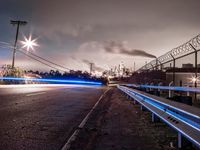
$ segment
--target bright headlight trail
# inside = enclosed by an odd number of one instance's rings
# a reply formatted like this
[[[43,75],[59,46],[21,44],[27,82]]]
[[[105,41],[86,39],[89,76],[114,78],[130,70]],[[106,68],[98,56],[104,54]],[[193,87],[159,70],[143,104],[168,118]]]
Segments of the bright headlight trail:
[[[95,85],[102,85],[102,83],[100,82],[91,81],[77,80],[66,80],[50,79],[46,79],[30,78],[23,78],[7,77],[0,77],[0,80],[8,80],[23,81],[28,81],[43,82],[48,82],[59,83],[63,83],[76,84],[80,84]]]

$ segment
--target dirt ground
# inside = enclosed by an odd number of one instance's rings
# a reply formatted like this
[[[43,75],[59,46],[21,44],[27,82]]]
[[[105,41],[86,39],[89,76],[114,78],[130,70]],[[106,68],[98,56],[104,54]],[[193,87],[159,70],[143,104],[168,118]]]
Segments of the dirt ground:
[[[147,111],[142,111],[139,104],[134,104],[131,99],[127,99],[125,95],[116,88],[112,88],[106,95],[99,104],[86,124],[84,128],[80,130],[80,133],[76,139],[71,145],[71,149],[78,150],[140,150],[175,150],[177,142],[177,136],[176,132],[160,121],[155,123],[151,122],[151,113]]]

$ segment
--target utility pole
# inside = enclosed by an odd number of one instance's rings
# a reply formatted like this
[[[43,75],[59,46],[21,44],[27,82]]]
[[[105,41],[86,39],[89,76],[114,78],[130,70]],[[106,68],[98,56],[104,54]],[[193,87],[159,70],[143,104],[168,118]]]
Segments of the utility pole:
[[[135,68],[136,66],[134,61],[134,63],[134,71],[135,73]]]
[[[93,67],[94,63],[89,63],[90,65],[90,75],[92,75]]]
[[[12,69],[14,69],[15,62],[15,58],[17,45],[19,30],[19,26],[21,25],[25,25],[28,23],[25,21],[18,21],[20,20],[16,21],[12,20],[10,22],[13,26],[17,25],[17,28],[15,40],[13,53],[12,64]]]

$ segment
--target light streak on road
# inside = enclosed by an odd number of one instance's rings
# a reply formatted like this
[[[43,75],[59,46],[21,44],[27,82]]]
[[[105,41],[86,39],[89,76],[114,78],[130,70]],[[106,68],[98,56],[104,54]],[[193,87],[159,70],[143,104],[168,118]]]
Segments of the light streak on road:
[[[44,94],[47,92],[37,92],[35,93],[28,94],[26,95],[27,97],[34,96]]]
[[[61,85],[61,83],[65,84],[63,83],[68,84],[79,84],[94,85],[102,85],[102,83],[100,82],[91,81],[77,80],[66,80],[50,79],[46,79],[30,78],[23,78],[7,77],[0,77],[0,80],[8,80],[23,81],[28,81],[43,82],[47,82],[60,83]]]

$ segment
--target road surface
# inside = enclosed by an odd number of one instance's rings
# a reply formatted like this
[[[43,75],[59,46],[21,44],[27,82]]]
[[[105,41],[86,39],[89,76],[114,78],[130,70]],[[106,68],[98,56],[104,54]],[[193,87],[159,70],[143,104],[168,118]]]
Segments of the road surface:
[[[99,98],[106,88],[99,86],[89,86],[70,85],[66,86],[32,86],[12,87],[6,88],[0,86],[0,149],[3,150],[27,149],[48,150],[57,150],[62,148],[62,147],[70,136],[90,110]]]

